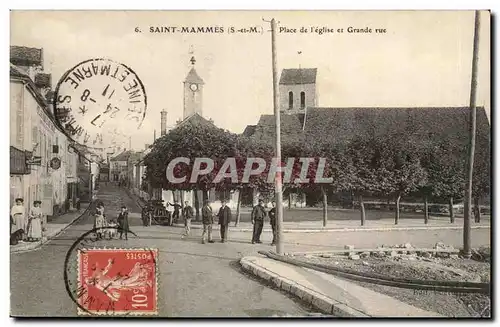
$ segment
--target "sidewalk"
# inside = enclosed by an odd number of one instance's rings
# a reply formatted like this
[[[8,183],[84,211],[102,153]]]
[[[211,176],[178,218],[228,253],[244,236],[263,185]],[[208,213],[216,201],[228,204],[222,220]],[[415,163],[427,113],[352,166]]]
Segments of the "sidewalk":
[[[322,221],[309,221],[283,222],[284,233],[290,233],[297,232],[304,233],[327,232],[367,231],[429,230],[463,229],[463,219],[457,217],[453,224],[444,219],[431,219],[428,224],[424,224],[423,219],[401,219],[398,225],[394,225],[394,219],[390,219],[370,220],[366,221],[365,226],[360,226],[360,221],[350,220],[336,220],[328,221],[326,227],[323,227]],[[240,222],[236,228],[233,221],[229,227],[229,231],[244,232],[253,232],[253,225],[248,222]],[[490,229],[490,221],[485,219],[480,223],[476,223],[472,222],[472,229],[483,228]],[[192,221],[191,229],[199,229],[203,228],[201,222]],[[272,232],[268,219],[264,223],[263,232]],[[217,218],[214,218],[213,230],[219,230],[221,226],[217,224]],[[184,227],[183,222],[172,225],[178,227]]]
[[[51,221],[47,223],[46,227],[46,231],[44,232],[44,236],[41,241],[35,242],[21,242],[16,245],[10,245],[10,252],[14,253],[27,251],[35,249],[39,247],[55,237],[77,220],[85,213],[86,209],[91,203],[82,203],[80,210],[75,211],[64,214],[55,218]]]
[[[442,317],[438,313],[426,311],[402,302],[387,295],[376,292],[335,276],[317,271],[284,263],[263,257],[245,257],[240,260],[241,266],[247,271],[267,281],[282,290],[291,294],[312,305],[324,313],[338,317],[357,317],[361,318],[376,317]]]

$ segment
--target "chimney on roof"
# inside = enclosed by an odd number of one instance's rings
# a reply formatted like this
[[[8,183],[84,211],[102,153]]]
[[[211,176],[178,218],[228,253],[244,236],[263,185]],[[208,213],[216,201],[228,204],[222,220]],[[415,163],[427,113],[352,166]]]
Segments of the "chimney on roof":
[[[145,150],[146,150],[152,145],[149,144],[145,144]]]
[[[161,136],[162,136],[166,135],[167,131],[167,112],[166,110],[162,110],[161,113]]]

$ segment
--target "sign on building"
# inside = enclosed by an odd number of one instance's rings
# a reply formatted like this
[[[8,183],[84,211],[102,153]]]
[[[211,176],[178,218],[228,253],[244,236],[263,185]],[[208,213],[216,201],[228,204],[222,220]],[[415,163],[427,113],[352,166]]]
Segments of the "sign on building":
[[[26,152],[16,148],[17,147],[10,146],[10,174],[27,174],[31,173],[26,163],[27,159],[27,154]],[[30,152],[29,155],[31,156]]]

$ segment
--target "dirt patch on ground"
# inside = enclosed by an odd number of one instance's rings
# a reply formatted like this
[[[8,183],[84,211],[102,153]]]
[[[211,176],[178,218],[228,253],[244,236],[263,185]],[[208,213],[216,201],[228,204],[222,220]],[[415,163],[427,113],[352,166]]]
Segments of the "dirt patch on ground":
[[[333,267],[342,268],[364,273],[373,273],[385,276],[409,279],[481,282],[490,282],[491,267],[489,262],[481,262],[468,259],[429,258],[412,257],[403,255],[398,257],[386,257],[380,258],[368,257],[353,261],[345,256],[337,256],[328,258],[316,256],[296,256],[292,258],[314,263],[319,263]],[[414,290],[354,281],[350,281],[395,298],[401,301],[422,309],[435,312],[450,317],[490,317],[490,300],[489,296],[478,294],[456,294],[428,291],[414,291]]]

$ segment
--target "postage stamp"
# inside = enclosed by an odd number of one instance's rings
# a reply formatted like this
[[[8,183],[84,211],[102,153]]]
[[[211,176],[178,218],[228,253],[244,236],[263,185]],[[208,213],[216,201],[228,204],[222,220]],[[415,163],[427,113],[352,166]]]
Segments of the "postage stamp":
[[[158,314],[157,299],[157,289],[158,285],[157,276],[157,267],[158,251],[150,249],[80,249],[78,253],[78,315],[102,315],[106,316],[123,315],[154,315]]]

